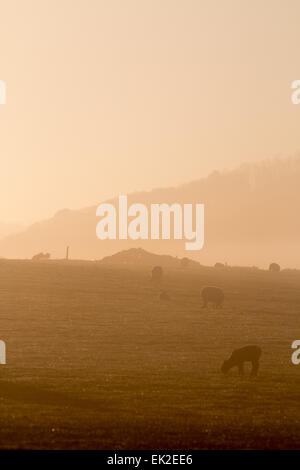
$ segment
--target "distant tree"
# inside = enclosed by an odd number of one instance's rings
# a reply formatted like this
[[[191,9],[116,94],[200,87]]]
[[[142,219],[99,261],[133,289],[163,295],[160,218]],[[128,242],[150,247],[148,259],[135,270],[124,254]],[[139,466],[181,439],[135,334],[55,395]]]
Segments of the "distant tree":
[[[156,281],[160,281],[163,275],[163,271],[161,266],[155,266],[152,270],[152,280]]]
[[[280,272],[281,268],[279,264],[275,263],[271,263],[269,267],[269,271],[274,272]]]
[[[50,259],[50,253],[45,253],[41,252],[37,254],[32,257],[32,260],[36,261]]]

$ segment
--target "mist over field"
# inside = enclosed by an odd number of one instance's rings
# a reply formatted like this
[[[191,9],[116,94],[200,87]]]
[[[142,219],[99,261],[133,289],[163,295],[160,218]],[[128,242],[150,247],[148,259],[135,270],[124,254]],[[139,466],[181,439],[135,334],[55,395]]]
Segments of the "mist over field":
[[[185,252],[184,241],[164,240],[110,240],[100,241],[96,236],[96,225],[99,220],[96,216],[96,206],[86,208],[78,211],[65,209],[58,211],[53,218],[35,223],[24,232],[0,240],[0,256],[7,258],[30,258],[38,252],[49,252],[53,258],[64,258],[66,246],[70,246],[70,256],[74,259],[98,259],[124,249],[139,247],[158,253],[164,253],[182,257],[186,255],[204,264],[227,263],[233,265],[244,265],[266,267],[274,260],[286,267],[300,268],[300,259],[297,255],[300,236],[300,200],[298,196],[300,179],[300,156],[290,158],[269,160],[256,164],[245,164],[232,171],[216,171],[206,177],[178,187],[156,189],[150,192],[128,194],[128,204],[143,202],[148,208],[152,204],[193,203],[205,203],[205,247],[199,252]],[[117,206],[117,198],[109,201]]]
[[[27,228],[26,227],[20,224],[16,223],[6,223],[0,222],[0,239],[2,239],[8,236],[16,234],[21,232],[25,230]]]
[[[83,449],[150,450],[247,449],[300,449],[300,302],[300,160],[299,129],[300,110],[299,43],[300,0],[70,0],[0,0],[0,159],[0,449]],[[119,201],[130,210],[120,218]],[[184,248],[202,247],[204,214],[204,248],[193,251]],[[174,203],[178,212],[167,214]]]

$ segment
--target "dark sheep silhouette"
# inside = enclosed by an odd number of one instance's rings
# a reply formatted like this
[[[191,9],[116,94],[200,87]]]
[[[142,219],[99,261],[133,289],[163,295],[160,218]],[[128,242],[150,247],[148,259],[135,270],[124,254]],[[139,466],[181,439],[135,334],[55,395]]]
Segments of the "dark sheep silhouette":
[[[280,272],[281,269],[279,264],[275,263],[271,263],[269,267],[269,271],[274,272]]]
[[[152,271],[152,280],[156,281],[160,281],[162,277],[163,273],[162,267],[160,266],[155,266]]]
[[[218,262],[217,262],[214,267],[217,268],[225,268],[225,264]]]
[[[244,374],[244,362],[251,362],[252,364],[251,376],[256,376],[258,372],[259,366],[259,360],[262,352],[260,347],[256,346],[247,346],[239,349],[234,350],[231,356],[228,360],[225,360],[220,370],[225,374],[233,367],[238,367],[239,372],[240,376]]]
[[[209,302],[213,304],[216,308],[222,306],[224,298],[224,294],[221,288],[213,286],[206,286],[202,288],[201,294],[203,301],[203,308],[206,308]]]

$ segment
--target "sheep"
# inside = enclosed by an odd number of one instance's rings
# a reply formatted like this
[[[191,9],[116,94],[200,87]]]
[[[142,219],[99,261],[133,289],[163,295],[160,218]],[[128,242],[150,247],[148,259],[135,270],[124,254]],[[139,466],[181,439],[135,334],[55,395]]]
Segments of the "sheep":
[[[155,266],[152,271],[152,280],[156,281],[160,281],[162,277],[163,273],[162,267],[160,266]]]
[[[246,346],[239,349],[234,350],[231,355],[229,359],[224,361],[221,370],[225,375],[232,367],[238,367],[239,373],[242,376],[244,373],[244,369],[243,367],[245,362],[251,362],[252,364],[251,376],[256,376],[258,372],[259,366],[259,361],[262,351],[260,347],[256,346]]]
[[[202,308],[206,308],[208,303],[209,302],[213,303],[216,308],[221,307],[224,299],[224,294],[221,288],[213,286],[206,286],[202,288],[201,295],[204,303]]]
[[[214,267],[217,268],[225,268],[225,264],[224,264],[220,262],[216,262]]]
[[[160,300],[165,301],[169,301],[170,299],[170,297],[167,291],[161,291],[160,298]]]
[[[275,263],[271,263],[269,267],[269,271],[274,272],[280,272],[281,269],[279,264]]]

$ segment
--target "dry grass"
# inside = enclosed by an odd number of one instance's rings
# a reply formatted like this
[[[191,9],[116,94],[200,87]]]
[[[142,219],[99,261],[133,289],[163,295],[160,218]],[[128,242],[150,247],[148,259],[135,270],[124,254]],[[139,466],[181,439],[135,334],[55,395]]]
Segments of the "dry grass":
[[[300,424],[300,368],[291,364],[291,342],[300,338],[300,273],[272,273],[239,269],[167,270],[161,286],[154,285],[150,280],[151,268],[123,268],[104,266],[86,262],[55,262],[35,263],[24,261],[0,261],[0,338],[7,342],[7,366],[0,366],[0,448],[15,448],[185,449],[212,448],[299,448]],[[259,378],[240,378],[234,370],[226,378],[219,372],[221,363],[236,348],[247,344],[259,344],[263,350]],[[200,290],[206,283],[224,288],[226,299],[223,309],[201,309]],[[164,302],[159,300],[160,287],[171,294],[171,300]]]

